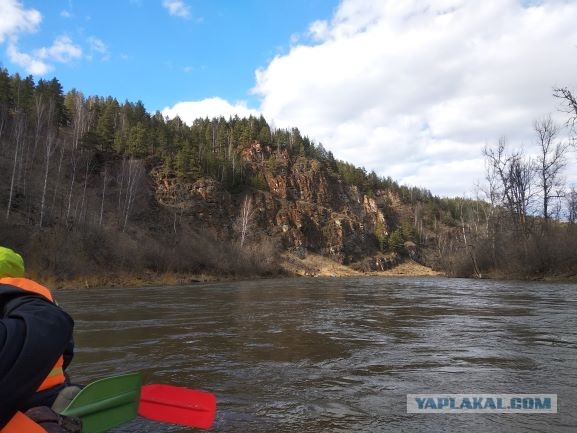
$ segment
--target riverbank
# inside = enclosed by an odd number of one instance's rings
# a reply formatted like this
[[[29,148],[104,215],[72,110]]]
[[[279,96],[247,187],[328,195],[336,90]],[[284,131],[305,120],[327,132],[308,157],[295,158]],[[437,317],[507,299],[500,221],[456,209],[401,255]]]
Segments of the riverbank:
[[[363,272],[354,269],[348,266],[340,264],[322,256],[309,253],[306,257],[302,259],[290,254],[283,255],[283,267],[288,274],[309,277],[336,277],[359,276],[429,276],[442,276],[443,274],[433,270],[410,259],[405,259],[397,265],[385,271]]]
[[[70,289],[100,287],[127,287],[172,286],[205,282],[214,282],[232,280],[236,279],[232,277],[218,276],[207,274],[190,274],[168,273],[155,273],[146,271],[142,274],[121,273],[102,275],[95,275],[79,277],[65,280],[60,279],[42,278],[37,278],[37,280],[42,282],[51,288],[56,289]],[[255,278],[260,278],[256,275]]]
[[[320,255],[309,254],[302,259],[288,253],[282,255],[281,273],[273,275],[217,275],[208,273],[198,274],[164,273],[155,273],[148,271],[141,274],[112,274],[88,276],[65,280],[31,276],[54,289],[68,289],[98,287],[126,287],[171,286],[207,282],[231,281],[275,277],[345,277],[380,276],[387,277],[410,276],[414,277],[423,276],[442,276],[443,274],[435,271],[412,260],[408,259],[388,270],[376,272],[362,272],[345,265],[340,264]]]

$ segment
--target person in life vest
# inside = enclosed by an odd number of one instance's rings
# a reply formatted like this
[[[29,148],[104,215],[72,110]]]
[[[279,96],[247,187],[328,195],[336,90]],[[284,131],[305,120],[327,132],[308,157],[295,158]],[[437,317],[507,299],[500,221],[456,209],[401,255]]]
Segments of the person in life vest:
[[[64,370],[71,359],[71,345],[74,322],[70,316],[56,305],[49,290],[45,287],[24,277],[24,264],[21,256],[8,248],[0,247],[0,433],[66,432],[70,430],[61,428],[61,418],[49,408],[67,383]],[[32,421],[30,417],[40,421],[43,427]]]

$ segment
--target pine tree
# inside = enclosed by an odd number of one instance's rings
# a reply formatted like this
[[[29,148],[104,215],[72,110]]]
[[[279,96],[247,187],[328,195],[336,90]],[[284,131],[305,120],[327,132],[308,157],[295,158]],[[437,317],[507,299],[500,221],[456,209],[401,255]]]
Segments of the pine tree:
[[[29,115],[33,112],[35,84],[32,76],[30,75],[23,79],[22,80],[17,72],[12,78],[12,92],[14,99],[15,108],[20,112],[24,114]]]
[[[128,140],[128,152],[131,156],[139,158],[145,157],[148,153],[148,132],[146,128],[142,122],[138,122],[132,127],[130,129]]]
[[[404,246],[404,241],[403,235],[401,229],[396,229],[396,230],[392,232],[388,240],[389,248],[396,252],[400,252],[403,250]]]
[[[101,150],[112,150],[115,137],[115,118],[119,108],[116,99],[108,98],[105,103],[97,123],[96,131],[100,137],[100,146]]]
[[[54,124],[57,126],[68,126],[70,123],[70,113],[65,104],[65,99],[62,86],[59,81],[55,77],[49,82],[47,84],[47,88],[49,97],[54,101],[54,107],[55,111]]]

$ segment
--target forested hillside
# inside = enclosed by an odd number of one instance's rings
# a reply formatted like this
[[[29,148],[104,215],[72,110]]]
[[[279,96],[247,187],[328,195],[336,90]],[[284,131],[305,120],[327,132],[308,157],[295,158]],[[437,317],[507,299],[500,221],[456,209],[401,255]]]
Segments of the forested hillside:
[[[283,254],[288,253],[301,257],[312,251],[361,270],[383,270],[407,255],[454,275],[482,275],[498,273],[517,276],[571,275],[576,270],[575,191],[562,195],[569,212],[554,212],[561,204],[550,188],[543,215],[530,208],[523,182],[513,182],[525,162],[521,154],[508,154],[506,145],[485,149],[489,167],[489,192],[486,200],[442,199],[421,188],[403,186],[336,158],[322,146],[302,135],[297,128],[272,130],[263,117],[198,119],[192,125],[147,112],[142,102],[120,102],[112,97],[85,96],[77,89],[64,94],[58,79],[37,81],[0,69],[0,169],[1,243],[23,251],[32,274],[57,280],[104,275],[131,274],[145,278],[152,274],[272,275],[282,272]]]

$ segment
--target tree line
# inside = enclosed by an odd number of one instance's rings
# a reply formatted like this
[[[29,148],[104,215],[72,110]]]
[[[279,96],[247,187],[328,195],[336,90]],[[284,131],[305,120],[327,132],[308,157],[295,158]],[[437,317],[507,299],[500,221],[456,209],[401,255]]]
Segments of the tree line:
[[[411,241],[422,247],[424,260],[454,275],[542,275],[574,269],[576,247],[574,243],[577,218],[577,192],[563,183],[563,172],[568,168],[570,144],[560,141],[560,127],[547,118],[534,122],[535,140],[540,153],[533,157],[510,147],[504,138],[484,150],[487,172],[485,185],[481,187],[478,199],[440,198],[423,188],[400,185],[392,179],[338,159],[322,145],[301,134],[298,128],[273,129],[263,117],[197,119],[189,126],[177,117],[170,119],[157,112],[151,115],[140,101],[119,103],[114,97],[86,96],[76,89],[65,93],[57,79],[35,81],[31,76],[10,75],[6,69],[0,68],[0,168],[3,180],[0,190],[5,237],[14,235],[13,225],[22,222],[42,239],[60,230],[60,241],[53,241],[56,249],[72,237],[78,235],[82,250],[98,235],[113,244],[118,241],[118,233],[129,235],[132,219],[142,204],[142,185],[152,164],[162,169],[164,175],[182,182],[191,182],[204,177],[216,179],[232,193],[263,186],[262,173],[252,171],[241,159],[242,151],[256,142],[292,156],[316,159],[336,179],[370,196],[380,197],[392,230],[389,234],[382,226],[375,229],[375,246],[382,251],[404,252],[404,242]],[[182,258],[186,257],[184,239],[171,239],[170,229],[163,229],[164,244],[152,247],[181,265],[173,266],[168,262],[160,267],[186,270],[186,265],[169,252],[179,251]],[[577,115],[577,104],[571,90],[564,88],[554,90],[568,116],[567,126],[574,132]],[[401,215],[392,208],[384,192],[395,195],[408,211]],[[158,262],[150,258],[142,259],[154,269]],[[275,165],[273,153],[268,165]],[[182,251],[173,247],[182,242]],[[189,236],[197,236],[191,228]],[[122,254],[122,261],[131,254]]]
[[[177,233],[176,221],[168,221],[169,214],[156,211],[160,226],[154,235],[142,235],[132,223],[135,214],[151,209],[143,187],[152,163],[163,167],[167,176],[174,176],[183,181],[192,181],[201,177],[214,177],[230,188],[249,183],[252,176],[239,161],[239,153],[243,146],[255,140],[276,140],[304,154],[315,146],[296,129],[271,132],[263,118],[199,119],[189,127],[178,118],[168,120],[159,113],[149,114],[140,101],[120,103],[112,97],[84,96],[78,89],[65,93],[57,79],[36,81],[30,76],[10,75],[6,69],[0,69],[0,199],[3,216],[0,220],[0,230],[4,243],[10,244],[24,253],[32,267],[50,273],[68,275],[95,272],[94,266],[112,270],[200,272],[207,270],[224,273],[269,272],[269,260],[256,253],[245,254],[232,244],[217,248],[221,242],[212,233],[183,225]],[[275,255],[264,249],[262,254]]]
[[[524,278],[547,277],[569,277],[577,275],[577,192],[575,186],[566,184],[566,172],[574,166],[573,155],[577,106],[570,89],[555,89],[554,95],[565,101],[565,110],[569,115],[565,127],[569,128],[569,139],[562,139],[562,126],[558,125],[549,116],[533,121],[534,146],[537,150],[531,154],[521,148],[513,148],[504,137],[483,150],[486,170],[484,183],[479,186],[479,202],[477,206],[464,206],[458,201],[455,230],[449,231],[437,230],[435,240],[439,266],[453,275],[482,277],[487,275]]]
[[[86,187],[82,182],[87,180],[91,171],[99,169],[89,157],[96,151],[126,160],[121,175],[126,196],[118,207],[125,210],[117,217],[126,224],[132,199],[131,190],[141,176],[142,165],[137,162],[152,157],[156,158],[167,175],[186,181],[193,181],[202,177],[210,177],[218,180],[232,191],[247,185],[258,185],[258,173],[251,173],[239,158],[241,150],[255,141],[279,150],[287,149],[290,154],[316,159],[347,184],[358,186],[362,192],[370,194],[378,190],[394,190],[406,204],[429,200],[433,197],[429,191],[421,188],[401,186],[390,178],[385,178],[349,163],[335,159],[332,153],[301,134],[298,128],[272,129],[263,117],[196,119],[192,125],[187,125],[178,117],[167,119],[159,112],[149,114],[141,101],[119,103],[114,97],[84,96],[79,90],[72,90],[64,94],[58,79],[33,81],[32,75],[24,78],[18,74],[10,75],[6,69],[0,69],[0,145],[4,155],[13,150],[13,159],[10,165],[11,176],[6,211],[8,218],[17,198],[25,200],[28,211],[37,196],[30,188],[41,188],[39,226],[45,225],[46,219],[54,216],[55,206],[59,205],[61,217],[77,219],[86,214],[85,199],[78,202]],[[63,172],[71,173],[70,185],[63,185]],[[42,166],[43,177],[31,172],[33,166]]]
[[[274,129],[262,117],[197,119],[189,126],[179,118],[167,119],[159,111],[151,115],[140,101],[121,103],[113,97],[87,96],[75,89],[65,93],[57,78],[35,81],[32,76],[23,77],[0,67],[0,171],[3,181],[0,187],[0,201],[4,215],[0,229],[5,240],[22,249],[38,263],[37,267],[58,272],[64,269],[89,268],[92,263],[111,264],[136,269],[145,268],[190,270],[186,263],[202,263],[202,258],[190,256],[185,240],[195,239],[195,244],[212,244],[207,240],[201,241],[195,228],[188,228],[186,237],[174,230],[175,221],[166,221],[156,239],[150,239],[152,253],[136,246],[129,253],[125,249],[134,244],[131,221],[144,205],[143,186],[151,166],[161,167],[164,176],[176,178],[180,182],[191,182],[204,177],[216,179],[232,193],[248,188],[261,189],[264,185],[263,173],[253,171],[241,158],[242,151],[256,142],[274,149],[278,155],[286,151],[291,157],[313,158],[324,166],[330,174],[365,193],[372,194],[377,190],[395,190],[407,202],[429,194],[426,190],[401,186],[389,178],[383,178],[335,158],[332,153],[299,132],[298,128]],[[225,263],[214,250],[208,263],[197,266],[196,270]],[[253,264],[268,261],[250,256],[238,267],[245,269],[260,267]],[[89,255],[82,264],[72,265],[84,254]],[[64,261],[62,251],[73,250]],[[235,259],[244,255],[235,253]]]

